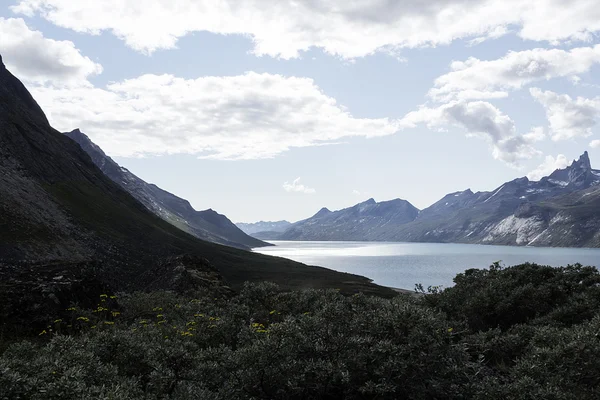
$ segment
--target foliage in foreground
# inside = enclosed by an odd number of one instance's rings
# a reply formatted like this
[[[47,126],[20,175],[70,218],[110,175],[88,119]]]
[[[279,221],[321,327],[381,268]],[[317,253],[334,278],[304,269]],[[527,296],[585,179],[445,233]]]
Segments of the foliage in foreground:
[[[51,322],[36,343],[26,341],[12,345],[0,358],[0,398],[17,399],[99,398],[104,399],[168,398],[183,399],[472,399],[600,399],[600,298],[600,275],[595,268],[581,267],[553,268],[527,264],[506,269],[470,270],[456,277],[454,287],[419,297],[402,296],[389,300],[361,295],[346,297],[333,290],[323,291],[282,292],[273,284],[248,285],[232,299],[215,298],[207,291],[189,299],[167,292],[100,297],[96,310],[69,309],[69,317]]]

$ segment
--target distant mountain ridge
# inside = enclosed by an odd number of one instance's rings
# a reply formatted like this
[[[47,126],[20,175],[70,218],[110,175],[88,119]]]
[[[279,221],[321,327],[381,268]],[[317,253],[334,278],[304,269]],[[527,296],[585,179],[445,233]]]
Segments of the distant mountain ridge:
[[[239,222],[235,225],[247,234],[251,235],[260,232],[282,232],[293,224],[285,220],[280,221],[261,221],[254,223],[243,223]]]
[[[377,203],[373,198],[351,207],[337,211],[331,211],[324,207],[312,217],[294,224],[283,232],[279,237],[286,240],[367,240],[372,241],[385,240],[393,226],[404,224],[414,220],[420,211],[407,201],[399,199]]]
[[[420,211],[406,201],[376,202],[372,199],[349,208],[332,212],[324,208],[312,217],[294,224],[281,233],[258,233],[254,236],[267,240],[351,240],[462,243],[547,246],[600,247],[600,170],[593,169],[587,151],[567,167],[556,171],[538,181],[531,181],[525,177],[505,183],[491,192],[473,192],[469,189],[448,194],[432,205]]]
[[[245,249],[268,246],[269,244],[247,235],[230,221],[226,216],[219,214],[213,210],[196,211],[187,200],[178,197],[154,185],[146,182],[118,164],[103,152],[101,148],[91,141],[88,136],[83,133],[78,129],[64,134],[77,142],[104,174],[131,194],[151,211],[169,223],[203,240]]]

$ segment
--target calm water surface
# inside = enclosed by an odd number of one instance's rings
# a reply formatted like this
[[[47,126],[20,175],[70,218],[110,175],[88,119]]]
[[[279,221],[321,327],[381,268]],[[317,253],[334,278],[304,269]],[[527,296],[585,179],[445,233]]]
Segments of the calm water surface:
[[[256,249],[259,253],[288,258],[305,264],[322,266],[339,271],[352,273],[372,278],[376,284],[413,290],[415,284],[451,286],[453,277],[466,269],[488,267],[491,263],[498,261],[507,266],[527,262],[533,262],[546,265],[559,266],[577,263],[596,266],[600,266],[600,249],[556,248],[545,248],[456,244],[360,242],[319,242],[297,241],[270,241],[276,246]]]

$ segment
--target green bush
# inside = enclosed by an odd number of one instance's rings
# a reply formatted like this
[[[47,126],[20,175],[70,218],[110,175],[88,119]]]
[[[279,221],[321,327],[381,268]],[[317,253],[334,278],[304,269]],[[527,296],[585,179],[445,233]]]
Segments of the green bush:
[[[102,295],[96,308],[82,311],[75,305],[65,312],[68,317],[51,321],[35,341],[12,344],[0,357],[0,399],[165,399],[540,399],[600,399],[600,341],[599,274],[595,269],[579,266],[553,268],[527,264],[505,269],[494,266],[488,270],[470,270],[456,277],[456,286],[424,296],[400,296],[389,300],[359,294],[347,297],[333,290],[282,291],[274,284],[248,284],[231,299],[216,297],[208,291],[185,297],[169,292]]]

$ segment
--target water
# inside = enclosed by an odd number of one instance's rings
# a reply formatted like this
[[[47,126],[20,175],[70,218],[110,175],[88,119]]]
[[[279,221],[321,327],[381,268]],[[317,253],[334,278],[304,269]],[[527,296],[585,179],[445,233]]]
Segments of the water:
[[[529,262],[554,266],[560,266],[577,263],[596,266],[600,266],[600,249],[560,248],[546,248],[457,244],[416,243],[346,242],[270,241],[277,246],[255,249],[259,253],[287,258],[310,265],[317,265],[339,271],[352,273],[368,277],[378,284],[388,286],[413,290],[415,284],[451,286],[453,277],[458,273],[470,268],[485,268],[497,261],[506,266]]]

